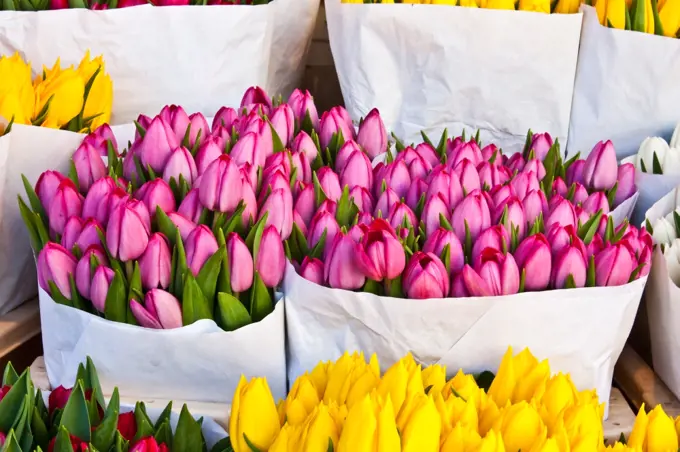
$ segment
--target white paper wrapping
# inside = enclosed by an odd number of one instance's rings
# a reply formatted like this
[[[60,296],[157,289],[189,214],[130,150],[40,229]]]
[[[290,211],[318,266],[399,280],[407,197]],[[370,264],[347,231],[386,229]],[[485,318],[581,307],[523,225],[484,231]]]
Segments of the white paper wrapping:
[[[340,4],[340,0],[328,0],[325,2],[330,43],[346,107],[354,120],[366,115],[373,107],[377,107],[388,129],[407,142],[419,140],[421,129],[435,137],[448,127],[449,134],[480,129],[483,142],[494,142],[506,152],[522,150],[528,129],[550,133],[564,144],[567,136],[581,26],[581,15],[546,14],[433,5],[389,4]]]
[[[222,331],[213,320],[202,320],[183,328],[168,330],[149,329],[110,321],[77,309],[58,304],[43,290],[39,289],[40,308],[45,365],[51,387],[72,385],[76,377],[78,365],[90,356],[95,364],[104,393],[109,395],[117,385],[122,397],[139,399],[152,398],[175,400],[230,403],[242,373],[247,377],[266,376],[275,399],[286,395],[284,301],[277,302],[274,312],[261,321],[230,332]]]
[[[40,71],[43,65],[51,67],[60,56],[63,64],[78,64],[89,48],[93,56],[103,54],[107,69],[114,83],[114,100],[112,124],[131,122],[141,113],[155,114],[166,104],[180,104],[189,112],[200,111],[211,116],[223,105],[238,106],[245,90],[252,85],[262,86],[273,95],[280,93],[287,95],[297,84],[305,64],[305,57],[318,12],[319,0],[276,0],[267,5],[189,6],[155,7],[148,5],[105,11],[74,9],[35,12],[0,12],[0,54],[11,54],[18,51],[32,63],[34,71]]]
[[[641,224],[643,226],[646,218],[651,223],[654,227],[654,223],[659,219],[666,216],[671,213],[677,208],[680,207],[680,186],[673,188],[652,205],[646,212]]]
[[[450,378],[460,367],[469,372],[496,370],[509,345],[517,352],[527,346],[537,358],[548,359],[554,372],[569,372],[578,389],[596,388],[601,401],[608,401],[614,367],[631,329],[647,277],[622,286],[534,292],[509,296],[416,300],[391,298],[323,287],[301,278],[289,264],[285,279],[287,335],[289,351],[288,374],[289,381],[312,369],[318,361],[338,358],[346,351],[360,350],[369,354],[377,353],[383,371],[410,351],[417,361],[425,365],[445,364]]]
[[[630,219],[636,207],[640,194],[641,193],[637,192],[624,201],[612,211],[608,215],[612,217],[615,227],[619,225],[626,219]]]
[[[587,154],[598,141],[610,138],[613,142],[620,158],[636,153],[642,140],[650,136],[670,137],[677,122],[680,102],[680,86],[677,82],[680,78],[680,40],[638,32],[610,29],[599,24],[595,8],[581,5],[584,16],[569,131],[568,152],[572,154],[578,151]]]
[[[622,160],[622,163],[630,163],[636,166],[636,170],[635,181],[639,195],[631,220],[631,224],[640,225],[644,223],[645,217],[645,213],[659,200],[680,184],[680,174],[671,174],[667,175],[663,174],[662,175],[642,172],[636,165],[637,156],[633,155]]]

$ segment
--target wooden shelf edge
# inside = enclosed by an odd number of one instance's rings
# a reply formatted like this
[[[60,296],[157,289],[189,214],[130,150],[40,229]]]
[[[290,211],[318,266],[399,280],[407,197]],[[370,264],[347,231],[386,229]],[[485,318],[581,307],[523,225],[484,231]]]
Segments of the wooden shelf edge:
[[[5,356],[31,339],[40,334],[41,329],[38,297],[28,301],[5,315],[0,317],[0,358]]]
[[[637,412],[644,402],[647,411],[660,404],[668,415],[675,417],[680,415],[680,402],[675,396],[654,372],[652,368],[628,345],[626,345],[615,367],[614,380]]]

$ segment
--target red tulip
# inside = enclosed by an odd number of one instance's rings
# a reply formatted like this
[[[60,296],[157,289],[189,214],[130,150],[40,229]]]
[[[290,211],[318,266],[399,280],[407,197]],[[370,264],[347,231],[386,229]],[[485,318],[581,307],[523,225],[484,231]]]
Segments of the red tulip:
[[[127,412],[119,414],[118,418],[117,429],[126,440],[131,441],[133,440],[137,432],[137,427],[134,412]]]

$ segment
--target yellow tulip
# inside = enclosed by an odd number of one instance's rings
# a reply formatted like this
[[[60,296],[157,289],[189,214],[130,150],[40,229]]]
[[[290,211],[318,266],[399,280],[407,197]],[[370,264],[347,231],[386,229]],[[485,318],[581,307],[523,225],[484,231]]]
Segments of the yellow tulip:
[[[528,452],[562,452],[563,449],[561,449],[557,439],[553,438],[547,438],[542,442],[537,442],[532,449]]]
[[[496,422],[500,415],[500,410],[492,398],[488,397],[481,404],[479,411],[479,431],[480,435],[486,435],[487,433],[492,427]]]
[[[35,98],[31,77],[31,69],[29,64],[25,63],[17,52],[11,57],[0,57],[0,89],[0,115],[8,121],[14,120],[15,123],[22,124],[30,124],[33,114]]]
[[[511,401],[519,375],[514,362],[512,348],[510,347],[506,352],[502,360],[497,373],[488,391],[488,395],[494,400],[497,405],[501,406],[505,406],[507,402]]]
[[[298,425],[303,423],[308,416],[320,402],[318,396],[316,389],[307,373],[296,379],[288,395],[279,411],[280,423],[282,424],[286,421],[293,425]]]
[[[380,380],[380,369],[376,354],[373,354],[368,365],[364,365],[363,360],[361,364],[356,366],[352,374],[350,389],[347,395],[346,402],[348,409],[351,409],[353,405],[376,388]]]
[[[534,398],[542,398],[546,385],[550,377],[550,369],[547,359],[529,368],[528,372],[518,375],[517,384],[513,393],[512,401],[516,403],[523,401],[529,402]],[[518,371],[522,371],[521,367]]]
[[[446,437],[455,425],[462,425],[477,431],[479,423],[477,408],[474,400],[465,400],[459,397],[451,397],[445,400],[440,393],[435,393],[433,397],[436,406],[441,418],[442,430],[442,437]]]
[[[35,81],[34,86],[36,98],[35,111],[36,118],[47,106],[47,114],[42,125],[46,127],[60,128],[79,115],[83,107],[85,83],[73,67],[62,70],[58,60],[51,70],[44,69],[45,77],[40,76]]]
[[[644,410],[644,404],[638,414],[632,431],[627,444],[632,447],[640,447],[646,452],[653,452],[678,451],[678,437],[673,419],[668,416],[664,411],[661,405],[657,405],[648,415]]]
[[[432,0],[431,4],[444,5],[450,5],[454,6],[457,4],[457,0]]]
[[[555,8],[554,13],[565,14],[570,14],[577,13],[581,4],[581,0],[559,0]]]
[[[422,377],[423,385],[427,391],[429,387],[428,393],[440,393],[446,384],[446,366],[438,365],[432,365],[422,369]]]
[[[680,29],[680,0],[666,0],[663,4],[659,4],[660,9],[659,14],[660,20],[662,24],[664,35],[670,37],[675,37]]]
[[[332,442],[334,449],[338,442],[338,430],[337,425],[330,413],[328,408],[324,403],[320,403],[310,414],[302,427],[298,451],[303,452],[309,452],[326,451],[329,447],[329,442]]]
[[[338,452],[372,452],[376,450],[380,452],[397,451],[401,449],[399,434],[395,421],[395,415],[389,396],[383,405],[374,397],[366,395],[355,404],[348,414],[338,445]]]
[[[365,366],[364,356],[356,353],[351,355],[346,351],[339,360],[329,366],[328,373],[328,377],[326,389],[323,398],[324,402],[335,401],[340,404],[344,404],[351,385],[351,375],[357,363],[360,359]]]
[[[550,14],[551,5],[549,0],[519,0],[519,10],[525,11],[540,12]]]
[[[613,452],[641,452],[641,448],[633,448],[619,442],[616,442],[615,444],[604,447],[601,449],[602,451]]]
[[[466,374],[460,369],[453,378],[447,382],[441,392],[444,398],[455,397],[456,394],[468,400],[479,395],[480,389],[472,375]]]
[[[491,9],[508,10],[515,10],[515,4],[514,0],[486,0],[485,4],[483,8]]]
[[[650,34],[655,34],[655,26],[653,14],[653,8],[651,0],[639,0],[644,1],[645,5],[645,31]]]
[[[460,0],[459,6],[466,7],[476,8],[479,7],[479,6],[475,0]]]
[[[289,452],[296,451],[300,435],[300,426],[294,426],[290,424],[285,424],[281,429],[273,444],[269,447],[268,452]]]
[[[594,5],[600,22],[603,26],[609,26],[610,23],[613,28],[620,29],[625,29],[626,19],[626,0],[596,0]]]
[[[475,450],[478,447],[482,440],[476,429],[457,424],[446,436],[442,435],[443,439],[440,452],[467,452]]]
[[[440,444],[441,424],[440,418],[432,397],[421,392],[412,394],[397,419],[397,425],[401,433],[402,445],[402,452],[438,452]]]
[[[602,408],[592,403],[584,404],[580,403],[566,409],[556,429],[560,430],[564,429],[570,441],[572,450],[596,450],[604,441],[604,436],[602,420]]]
[[[545,387],[545,391],[540,399],[542,406],[542,413],[544,422],[550,427],[556,422],[558,417],[565,409],[574,405],[578,400],[578,393],[569,375],[559,373],[548,381]]]
[[[328,410],[331,417],[335,423],[337,428],[338,432],[341,432],[348,414],[348,410],[346,405],[339,405],[335,402],[331,402],[328,406]]]
[[[86,85],[92,78],[96,74],[86,100],[83,115],[84,119],[93,118],[90,126],[93,130],[101,125],[110,121],[113,97],[113,85],[110,77],[105,71],[105,66],[102,55],[94,59],[90,59],[90,53],[88,51],[78,67],[78,72]]]
[[[501,435],[492,430],[482,439],[477,449],[474,449],[474,452],[505,452],[506,448],[504,445],[503,439]],[[507,448],[508,452],[514,452],[513,449]]]
[[[310,378],[317,390],[318,397],[320,400],[324,398],[325,391],[327,386],[329,369],[332,365],[330,361],[325,362],[319,362],[315,367],[310,374]]]
[[[522,401],[520,403],[506,407],[502,412],[494,427],[495,430],[501,433],[505,447],[511,451],[516,451],[520,450],[529,451],[536,444],[542,444],[547,436],[547,428],[543,422],[537,410],[535,405]]]
[[[424,388],[420,366],[416,365],[410,352],[406,357],[403,358],[386,371],[378,386],[377,391],[380,396],[386,398],[388,394],[392,401],[395,413],[400,413],[403,404],[409,395],[416,394],[424,394]]]
[[[232,440],[232,445],[235,452],[251,452],[245,440],[246,435],[250,442],[260,450],[267,450],[273,443],[280,431],[279,418],[274,400],[265,378],[254,378],[249,382],[242,375],[234,395],[229,426],[229,433]]]

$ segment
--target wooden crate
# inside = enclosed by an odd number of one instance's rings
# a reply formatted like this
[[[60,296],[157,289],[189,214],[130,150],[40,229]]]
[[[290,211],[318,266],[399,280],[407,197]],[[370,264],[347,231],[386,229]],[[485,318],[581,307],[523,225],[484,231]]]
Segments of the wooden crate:
[[[27,302],[0,318],[0,366],[4,369],[6,362],[11,361],[16,369],[20,371],[30,366],[34,359],[42,353],[39,306],[38,299],[36,298]]]

